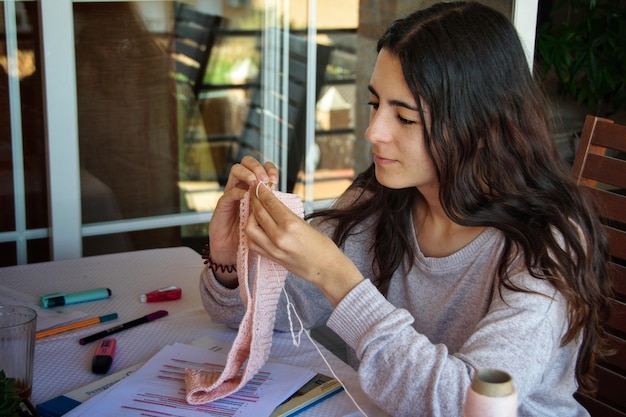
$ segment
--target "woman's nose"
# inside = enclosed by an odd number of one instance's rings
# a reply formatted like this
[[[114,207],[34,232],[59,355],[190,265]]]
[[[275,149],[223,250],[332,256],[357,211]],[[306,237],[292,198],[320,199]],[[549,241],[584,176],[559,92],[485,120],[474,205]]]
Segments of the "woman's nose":
[[[368,127],[365,132],[365,137],[367,141],[371,143],[382,142],[386,142],[390,140],[390,125],[385,122],[385,118],[383,113],[379,110],[371,113]]]

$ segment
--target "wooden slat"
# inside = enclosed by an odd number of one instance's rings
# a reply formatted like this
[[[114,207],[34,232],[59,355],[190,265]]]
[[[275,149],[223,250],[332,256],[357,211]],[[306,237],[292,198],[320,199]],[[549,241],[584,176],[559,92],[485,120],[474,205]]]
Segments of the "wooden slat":
[[[290,39],[290,43],[289,46],[290,52],[296,55],[305,56],[306,56],[307,50],[307,45],[306,40],[305,38],[295,37],[294,35],[294,37]]]
[[[582,177],[595,180],[618,187],[622,189],[626,189],[626,174],[626,161],[615,158],[590,153],[587,156],[585,164],[582,173]]]
[[[591,417],[626,417],[626,412],[619,411],[614,408],[607,405],[593,398],[577,393],[575,396],[581,405],[590,413]]]
[[[608,322],[608,331],[609,331],[619,337],[622,338],[626,337],[626,304],[616,300],[611,300],[611,316]],[[626,394],[626,385],[624,385],[625,391]],[[624,382],[626,383],[626,379]]]
[[[592,139],[592,144],[624,152],[626,152],[626,126],[605,122],[603,123],[598,123]]]
[[[176,34],[177,38],[190,40],[190,41],[199,45],[203,45],[207,42],[210,37],[210,33],[204,28],[197,27],[186,24],[179,24],[176,30]]]
[[[196,62],[198,67],[200,66],[200,61],[204,58],[205,50],[189,44],[180,40],[176,40],[176,54],[181,54],[185,56],[192,61]]]
[[[581,175],[584,163],[588,154],[589,148],[591,145],[591,141],[596,125],[598,122],[598,118],[588,115],[587,114],[584,124],[577,150],[574,159],[572,169],[572,173],[577,182],[580,182]]]
[[[256,150],[259,155],[261,151],[261,136],[259,131],[254,129],[248,128],[244,128],[239,141],[241,145]]]
[[[184,75],[189,81],[192,85],[195,81],[193,78],[197,72],[197,68],[194,67],[182,62],[183,61],[176,61],[175,66],[176,64],[176,71],[180,74]]]
[[[170,54],[174,60],[184,63],[175,63],[178,72],[185,76],[195,95],[197,97],[202,86],[210,53],[216,38],[216,34],[221,22],[221,16],[203,13],[192,7],[184,4],[179,4],[176,9],[175,24],[175,38],[170,46]]]
[[[626,377],[615,372],[609,370],[601,366],[598,366],[595,373],[599,380],[597,395],[594,397],[598,400],[601,401],[622,412],[626,412],[626,391],[624,391],[624,387],[626,387]]]
[[[210,28],[215,25],[218,18],[217,16],[203,13],[200,13],[195,9],[189,6],[180,3],[177,13],[178,20],[194,22],[197,25],[202,26],[206,28]]]
[[[616,294],[616,297],[621,300],[626,302],[626,267],[615,263],[611,263],[610,266],[611,270],[610,273],[611,275],[613,288]]]
[[[614,355],[608,356],[602,361],[602,365],[611,370],[626,377],[626,340],[616,337],[610,336],[610,346],[615,351]]]
[[[626,196],[609,191],[583,185],[585,189],[591,196],[598,206],[601,216],[618,221],[622,223],[626,224],[626,210],[624,209],[626,206]]]
[[[245,126],[248,127],[252,127],[258,130],[262,129],[261,128],[262,120],[262,114],[260,109],[259,108],[257,112],[253,109],[249,112],[247,120],[245,122]]]
[[[609,242],[609,251],[612,257],[626,260],[626,233],[625,231],[608,226],[604,226],[607,233]]]
[[[298,106],[301,105],[306,93],[306,86],[301,84],[290,81],[289,84],[289,104]]]
[[[306,81],[306,57],[304,61],[291,60],[289,63],[289,69],[290,79],[298,80],[302,81]]]
[[[616,354],[605,359],[595,368],[595,374],[598,379],[598,393],[593,399],[577,393],[577,398],[593,417],[626,417],[626,268],[619,264],[626,260],[626,232],[622,230],[626,221],[626,198],[622,195],[626,188],[626,162],[620,154],[626,152],[626,127],[614,123],[610,120],[587,115],[572,169],[572,173],[577,182],[588,191],[598,206],[599,210],[609,242],[609,253],[616,262],[612,262],[610,273],[616,298],[611,300],[611,316],[605,328],[608,333],[612,335],[611,342]],[[616,189],[605,190],[608,186]]]

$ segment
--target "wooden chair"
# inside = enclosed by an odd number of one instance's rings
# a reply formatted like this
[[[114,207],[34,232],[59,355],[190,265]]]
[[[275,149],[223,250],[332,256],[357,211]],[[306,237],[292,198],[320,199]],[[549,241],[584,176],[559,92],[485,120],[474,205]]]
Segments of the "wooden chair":
[[[205,73],[217,32],[222,21],[220,16],[203,13],[186,4],[178,3],[175,13],[175,23],[174,36],[171,55],[174,60],[177,79],[188,83],[197,99],[202,86]]]
[[[612,341],[616,354],[608,358],[596,368],[596,375],[599,381],[598,392],[594,398],[577,394],[578,400],[586,407],[593,417],[626,417],[626,159],[626,126],[616,124],[610,120],[587,115],[573,165],[573,173],[580,186],[588,190],[596,201],[600,210],[601,218],[609,238],[609,248],[612,259],[611,269],[615,297],[612,301],[612,314],[607,329],[612,337]]]
[[[307,43],[306,39],[290,34],[289,47],[288,120],[280,122],[286,123],[288,128],[287,173],[287,191],[291,193],[298,178],[298,172],[302,167],[306,153],[305,146],[306,106],[307,94]],[[236,138],[230,138],[235,144],[227,162],[225,171],[219,179],[222,186],[225,184],[227,174],[232,164],[240,161],[244,156],[249,155],[261,160],[262,138],[262,121],[264,112],[260,87],[253,90],[250,104],[241,135]],[[326,67],[329,63],[332,47],[317,43],[316,78],[315,96],[318,97],[325,78]],[[222,141],[226,138],[222,134],[208,137],[208,141]]]

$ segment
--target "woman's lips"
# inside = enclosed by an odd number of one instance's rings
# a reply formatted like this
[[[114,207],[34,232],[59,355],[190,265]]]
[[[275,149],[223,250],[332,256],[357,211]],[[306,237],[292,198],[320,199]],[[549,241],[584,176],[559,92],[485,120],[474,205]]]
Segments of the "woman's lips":
[[[374,155],[374,162],[377,164],[389,164],[394,162],[396,161],[392,159],[388,159],[377,155]]]

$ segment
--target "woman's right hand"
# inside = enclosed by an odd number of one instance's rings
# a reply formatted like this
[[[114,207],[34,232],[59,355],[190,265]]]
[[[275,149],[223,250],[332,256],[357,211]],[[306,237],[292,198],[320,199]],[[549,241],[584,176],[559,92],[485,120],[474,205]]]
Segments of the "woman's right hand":
[[[211,260],[217,264],[224,265],[235,265],[237,261],[237,252],[239,241],[239,203],[249,188],[259,182],[276,184],[278,180],[278,170],[274,164],[270,162],[263,164],[249,156],[245,156],[241,162],[232,166],[223,194],[218,201],[209,225],[209,237]],[[214,274],[222,284],[228,287],[233,287],[237,285],[237,274],[219,271]]]

